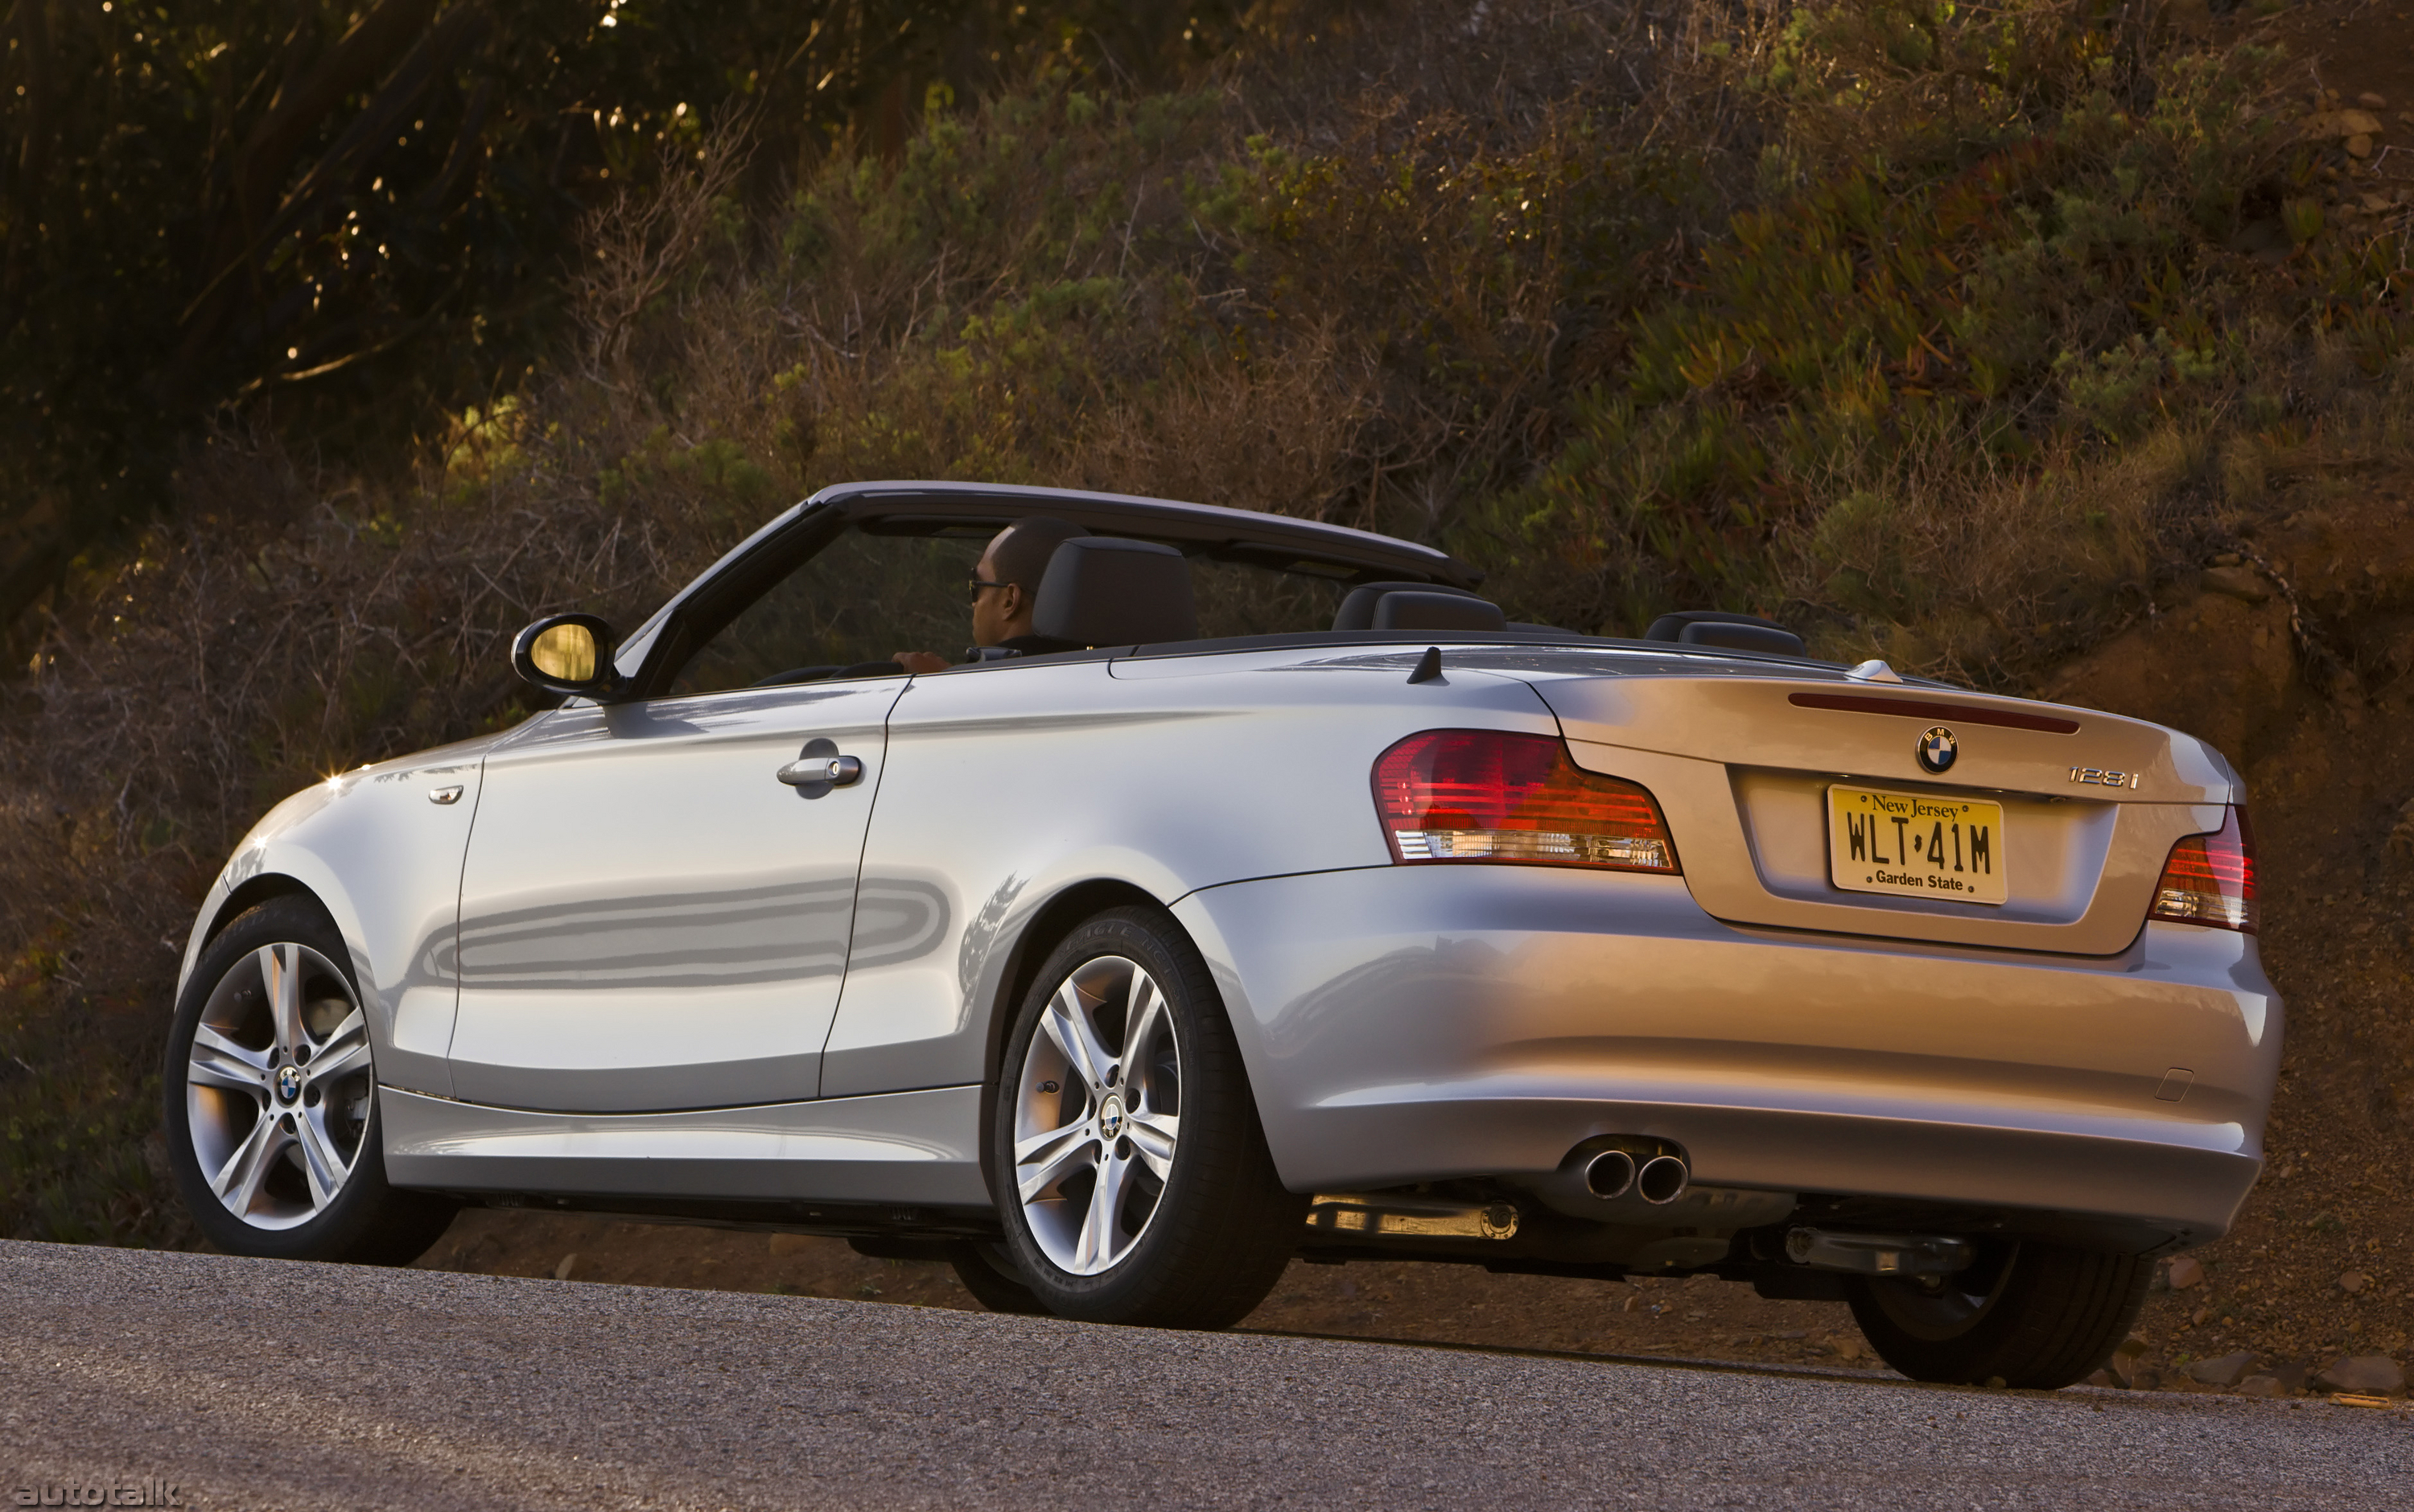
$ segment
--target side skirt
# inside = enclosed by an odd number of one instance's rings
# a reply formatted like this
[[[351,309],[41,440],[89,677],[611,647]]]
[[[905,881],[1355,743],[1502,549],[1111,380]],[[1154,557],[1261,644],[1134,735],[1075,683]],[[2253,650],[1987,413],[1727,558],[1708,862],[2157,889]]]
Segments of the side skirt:
[[[620,1203],[665,1214],[678,1207],[809,1202],[987,1209],[991,1202],[979,1166],[980,1087],[963,1086],[724,1109],[634,1114],[569,1114],[496,1108],[380,1087],[387,1175],[395,1186],[475,1195],[510,1193],[588,1200],[531,1205],[603,1207]]]

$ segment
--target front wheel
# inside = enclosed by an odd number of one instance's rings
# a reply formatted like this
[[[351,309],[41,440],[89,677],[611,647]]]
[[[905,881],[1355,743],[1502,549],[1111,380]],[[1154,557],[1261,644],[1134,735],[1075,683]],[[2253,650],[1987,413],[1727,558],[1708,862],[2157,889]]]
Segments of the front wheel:
[[[170,1031],[162,1079],[169,1160],[181,1197],[207,1237],[227,1253],[276,1258],[402,1265],[423,1253],[445,1231],[455,1205],[431,1195],[395,1190],[384,1179],[376,1080],[367,1022],[340,935],[314,899],[286,895],[246,911],[209,943],[187,983]]]
[[[1048,958],[1007,1038],[991,1124],[991,1164],[1008,1249],[1024,1287],[1051,1312],[1086,1321],[1199,1328],[1225,1327],[1249,1313],[1277,1281],[1294,1248],[1305,1203],[1282,1188],[1271,1160],[1229,1021],[1202,958],[1176,924],[1156,908],[1110,909],[1075,929]]]
[[[2151,1262],[2139,1257],[2033,1241],[2006,1241],[1984,1246],[1973,1266],[1951,1277],[1910,1279],[1851,1278],[1847,1295],[1856,1321],[1870,1345],[1886,1363],[1914,1380],[1977,1385],[1998,1378],[2012,1388],[2054,1389],[2075,1383],[2104,1363],[2136,1323],[2151,1272]]]

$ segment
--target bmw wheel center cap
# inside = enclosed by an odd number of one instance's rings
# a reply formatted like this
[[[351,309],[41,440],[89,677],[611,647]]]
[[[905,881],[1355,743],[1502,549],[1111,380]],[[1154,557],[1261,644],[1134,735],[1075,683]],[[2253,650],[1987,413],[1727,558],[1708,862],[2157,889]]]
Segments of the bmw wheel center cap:
[[[278,1071],[276,1081],[276,1093],[281,1100],[289,1103],[294,1101],[300,1095],[304,1079],[303,1073],[298,1067],[289,1064]]]
[[[1940,726],[1929,728],[1920,739],[1917,749],[1918,761],[1922,768],[1932,773],[1942,773],[1953,767],[1958,756],[1958,741],[1950,728]]]

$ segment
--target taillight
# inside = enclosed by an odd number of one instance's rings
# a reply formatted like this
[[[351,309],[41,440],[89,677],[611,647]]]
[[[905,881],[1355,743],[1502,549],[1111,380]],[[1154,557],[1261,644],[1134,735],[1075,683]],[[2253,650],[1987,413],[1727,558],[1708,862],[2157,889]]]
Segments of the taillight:
[[[1376,801],[1394,859],[1402,862],[1468,861],[1577,865],[1676,874],[1680,870],[1667,829],[1651,795],[1640,786],[1584,771],[1573,764],[1562,741],[1551,737],[1481,730],[1436,730],[1407,737],[1378,757],[1373,775]]]
[[[2173,847],[2158,883],[2150,917],[2255,933],[2257,928],[2256,888],[2252,832],[2243,809],[2231,806],[2220,831],[2183,838]]]

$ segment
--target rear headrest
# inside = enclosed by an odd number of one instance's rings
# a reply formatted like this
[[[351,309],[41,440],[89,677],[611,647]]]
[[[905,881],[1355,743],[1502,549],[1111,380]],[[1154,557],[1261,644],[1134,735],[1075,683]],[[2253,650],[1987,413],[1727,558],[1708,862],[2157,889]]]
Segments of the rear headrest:
[[[1445,585],[1394,581],[1384,581],[1359,585],[1348,593],[1337,609],[1332,628],[1337,632],[1373,629],[1375,606],[1385,593],[1399,591],[1474,597],[1468,591]]]
[[[1646,632],[1646,639],[1794,656],[1807,655],[1807,646],[1797,635],[1766,619],[1720,611],[1682,611],[1660,616]]]
[[[1504,613],[1496,604],[1468,594],[1406,590],[1384,593],[1375,602],[1371,630],[1454,631],[1502,631],[1508,627]]]
[[[1053,553],[1036,591],[1032,631],[1038,636],[1087,647],[1186,640],[1198,637],[1190,569],[1181,553],[1167,546],[1124,538],[1087,536],[1064,541]]]

